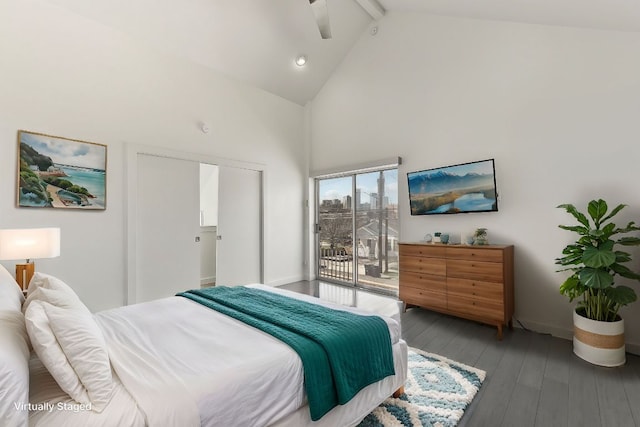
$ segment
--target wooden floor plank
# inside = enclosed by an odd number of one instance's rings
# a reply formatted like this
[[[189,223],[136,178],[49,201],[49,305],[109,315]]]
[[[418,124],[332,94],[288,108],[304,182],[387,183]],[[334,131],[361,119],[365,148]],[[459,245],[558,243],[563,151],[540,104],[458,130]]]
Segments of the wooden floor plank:
[[[541,390],[547,358],[548,348],[551,336],[530,332],[531,342],[517,380],[518,384],[524,385],[539,390]]]
[[[567,381],[554,379],[553,377],[545,376],[543,381],[534,424],[537,427],[547,427],[551,426],[558,427],[566,427],[568,424],[567,404],[569,391],[568,378],[567,374]]]
[[[468,365],[475,366],[479,358],[484,351],[490,339],[495,336],[495,329],[489,326],[473,322],[466,322],[467,324],[463,327],[464,331],[458,334],[452,340],[442,351],[447,354],[449,358]]]
[[[451,340],[451,336],[448,332],[452,329],[448,326],[452,323],[453,318],[449,316],[434,316],[432,320],[421,330],[417,330],[415,336],[410,336],[407,342],[409,346],[424,349],[425,351],[434,352],[439,349],[438,343],[440,343],[444,340]]]
[[[569,391],[567,408],[568,414],[568,427],[602,427],[600,421],[600,407],[596,385],[596,372],[593,366],[581,360],[577,356],[572,356],[569,360]]]
[[[537,407],[540,393],[540,389],[524,384],[518,383],[512,391],[508,406],[501,425],[504,427],[533,427],[535,423]]]
[[[436,327],[429,330],[417,337],[415,343],[421,348],[423,348],[427,351],[440,354],[443,348],[451,342],[457,333],[463,329],[466,323],[467,322],[447,315],[446,321],[436,323]]]
[[[600,418],[602,425],[621,426],[635,426],[633,416],[622,380],[620,374],[622,370],[609,368],[597,367],[598,375],[596,375],[595,380],[598,392],[598,397],[600,409]],[[640,402],[637,401],[632,403],[637,406]]]
[[[634,363],[637,359],[628,357],[627,365],[616,369],[620,370],[620,375],[627,398],[627,401],[630,407],[635,424],[640,426],[640,369],[635,369],[634,364],[640,367],[640,364]]]
[[[568,384],[569,380],[569,360],[572,354],[572,345],[571,341],[555,337],[552,337],[549,344],[547,356],[547,361],[544,374],[545,378],[550,378],[561,383]]]
[[[486,379],[482,387],[482,393],[477,396],[479,400],[473,412],[473,425],[501,425],[516,385],[516,381],[529,346],[530,336],[524,333],[516,333],[507,336],[499,343],[507,349],[495,368]],[[479,362],[477,368],[488,370]]]

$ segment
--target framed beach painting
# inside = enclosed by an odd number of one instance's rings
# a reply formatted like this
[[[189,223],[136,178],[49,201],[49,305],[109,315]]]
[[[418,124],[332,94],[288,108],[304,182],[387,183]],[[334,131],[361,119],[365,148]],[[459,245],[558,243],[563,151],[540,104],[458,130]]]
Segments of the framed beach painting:
[[[17,202],[19,207],[32,207],[89,210],[104,210],[106,206],[106,181],[107,149],[106,145],[77,140],[21,130],[18,130],[18,171]]]

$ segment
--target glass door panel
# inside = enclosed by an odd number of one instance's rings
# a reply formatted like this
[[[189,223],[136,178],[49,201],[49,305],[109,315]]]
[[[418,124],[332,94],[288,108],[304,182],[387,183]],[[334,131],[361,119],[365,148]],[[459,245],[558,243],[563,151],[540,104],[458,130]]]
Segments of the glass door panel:
[[[396,292],[398,288],[398,244],[399,232],[397,182],[397,169],[391,169],[355,175],[356,185],[354,205],[355,209],[357,269],[357,284],[389,292]]]
[[[354,282],[353,269],[353,212],[352,208],[353,176],[317,180],[317,187],[318,201],[317,205],[318,241],[318,277],[352,283]]]

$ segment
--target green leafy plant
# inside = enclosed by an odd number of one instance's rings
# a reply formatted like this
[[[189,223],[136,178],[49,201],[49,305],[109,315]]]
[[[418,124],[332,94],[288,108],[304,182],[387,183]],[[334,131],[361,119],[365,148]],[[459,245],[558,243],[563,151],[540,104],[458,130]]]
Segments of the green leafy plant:
[[[631,254],[616,249],[616,246],[640,246],[640,237],[620,236],[640,229],[633,221],[628,223],[626,227],[621,228],[609,221],[627,205],[620,204],[608,213],[607,203],[601,199],[588,202],[587,211],[590,219],[570,204],[558,205],[576,218],[579,225],[559,225],[560,228],[577,233],[580,237],[577,241],[566,246],[562,252],[563,256],[556,259],[556,264],[570,267],[559,270],[573,272],[560,287],[560,293],[568,297],[572,301],[577,298],[581,298],[577,307],[578,313],[590,319],[610,322],[618,320],[618,312],[620,308],[637,300],[636,292],[632,288],[622,285],[615,286],[615,276],[620,276],[640,282],[640,275],[632,271],[623,264],[631,261]]]

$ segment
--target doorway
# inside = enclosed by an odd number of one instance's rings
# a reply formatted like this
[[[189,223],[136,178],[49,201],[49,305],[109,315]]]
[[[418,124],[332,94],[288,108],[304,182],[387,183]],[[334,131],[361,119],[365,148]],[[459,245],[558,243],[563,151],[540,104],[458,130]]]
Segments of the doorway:
[[[316,209],[317,275],[320,279],[369,288],[386,293],[397,293],[398,285],[398,248],[399,226],[397,188],[397,168],[393,168],[362,172],[344,173],[337,176],[316,179]]]
[[[218,219],[219,167],[215,165],[199,163],[200,183],[199,189],[200,199],[199,205],[200,209],[200,228],[199,232],[200,240],[200,287],[210,287],[215,286],[216,282],[217,264],[216,259],[217,255]]]
[[[141,302],[173,295],[178,292],[211,284],[237,285],[263,282],[263,248],[264,242],[262,229],[263,213],[262,187],[263,183],[261,165],[247,164],[240,162],[220,160],[212,157],[153,148],[131,146],[127,151],[127,184],[128,196],[127,219],[127,304]],[[201,169],[212,171],[210,167],[217,168],[217,206],[201,202],[200,189],[208,185],[202,179]],[[213,251],[202,250],[202,246],[211,244],[213,239]]]

